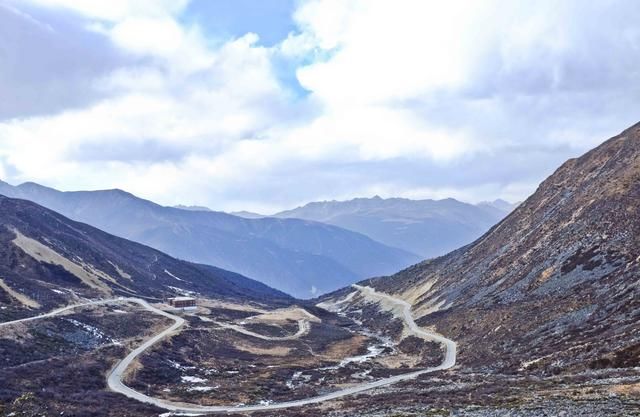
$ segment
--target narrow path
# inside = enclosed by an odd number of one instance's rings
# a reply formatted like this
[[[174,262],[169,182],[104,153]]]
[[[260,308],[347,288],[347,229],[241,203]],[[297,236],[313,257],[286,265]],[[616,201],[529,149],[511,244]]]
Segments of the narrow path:
[[[304,319],[300,319],[297,323],[298,323],[298,329],[296,333],[292,335],[282,336],[267,336],[254,332],[243,327],[239,325],[232,324],[215,321],[215,323],[221,327],[230,329],[235,331],[246,335],[264,340],[273,341],[281,341],[294,340],[299,338],[309,332],[310,328],[310,324],[308,320]]]
[[[32,321],[55,316],[70,310],[82,307],[88,306],[92,306],[106,304],[111,304],[121,302],[133,301],[138,299],[122,298],[117,299],[99,300],[76,304],[71,305],[64,307],[45,313],[39,315],[7,322],[0,323],[0,327],[8,326],[14,324]]]
[[[33,317],[0,324],[1,326],[51,317],[66,311],[83,306],[106,304],[117,302],[134,302],[152,312],[173,320],[174,324],[147,340],[131,352],[112,369],[107,378],[107,382],[110,389],[133,399],[160,407],[178,414],[189,414],[194,415],[221,412],[241,412],[274,410],[315,404],[356,394],[397,383],[397,382],[414,379],[421,375],[451,368],[455,365],[456,355],[456,343],[438,334],[420,329],[415,323],[411,314],[411,306],[403,300],[398,299],[386,294],[378,293],[371,287],[353,286],[368,297],[383,299],[389,302],[400,305],[403,309],[403,317],[410,331],[419,337],[437,341],[444,344],[446,349],[445,360],[439,366],[360,384],[330,393],[309,398],[266,405],[232,406],[203,406],[170,401],[145,395],[125,385],[122,381],[122,377],[130,364],[148,348],[179,329],[186,322],[181,317],[168,313],[150,305],[144,300],[133,298],[123,298],[108,300],[102,300],[69,306],[48,313]]]
[[[423,330],[416,324],[411,313],[411,305],[407,302],[384,293],[376,292],[374,288],[355,285],[352,286],[357,289],[370,298],[384,299],[390,302],[401,306],[403,315],[402,320],[407,324],[408,330],[416,336],[421,338],[438,342],[445,346],[445,357],[442,364],[438,367],[434,368],[430,368],[430,372],[437,370],[449,369],[455,365],[457,350],[457,345],[454,341],[434,332]]]

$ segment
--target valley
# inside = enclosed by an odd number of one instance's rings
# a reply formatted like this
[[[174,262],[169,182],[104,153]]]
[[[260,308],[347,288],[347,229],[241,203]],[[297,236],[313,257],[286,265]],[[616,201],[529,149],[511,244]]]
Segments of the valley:
[[[640,417],[640,3],[636,0],[448,1],[323,0],[0,0],[0,417]]]
[[[448,254],[421,262],[392,275],[371,278],[310,300],[300,300],[244,276],[211,266],[185,261],[72,220],[30,201],[0,197],[0,290],[0,414],[30,417],[45,415],[112,416],[226,415],[363,417],[368,416],[536,416],[553,409],[566,416],[636,416],[640,407],[639,270],[637,218],[640,176],[640,125],[635,125],[582,156],[566,162],[508,216],[475,241]],[[176,306],[176,300],[195,302],[196,306]]]
[[[427,402],[431,415],[447,415],[450,409],[465,410],[459,415],[492,416],[500,410],[546,407],[596,415],[631,415],[637,404],[633,399],[640,381],[637,374],[624,369],[614,369],[548,376],[473,371],[465,367],[438,373],[437,377],[428,377],[431,373],[448,369],[455,365],[456,343],[439,335],[425,331],[416,325],[405,302],[367,287],[355,286],[341,298],[323,302],[317,307],[290,307],[273,309],[263,305],[251,305],[215,300],[201,300],[197,311],[186,313],[167,313],[141,300],[121,298],[88,302],[37,316],[0,324],[0,344],[4,347],[16,328],[33,336],[18,342],[24,347],[41,346],[32,359],[21,357],[10,366],[3,366],[0,375],[11,379],[10,388],[31,389],[48,382],[53,368],[62,384],[43,405],[28,395],[12,405],[17,410],[60,410],[74,416],[74,408],[90,415],[87,410],[96,407],[95,415],[118,415],[121,406],[140,415],[170,415],[158,410],[170,410],[176,414],[247,413],[254,415],[293,416],[300,412],[332,416],[369,415],[373,410],[382,415],[417,415]],[[60,399],[57,394],[79,390],[80,386],[95,390],[91,395],[109,403],[109,412],[87,403],[88,396]],[[48,352],[42,350],[43,329],[49,328],[63,337]],[[74,360],[81,368],[71,367],[74,377],[65,381],[65,357],[79,357]],[[107,386],[110,391],[123,394],[139,405],[119,400],[104,391]],[[134,324],[143,319],[145,329]],[[501,392],[499,397],[490,396],[497,389]],[[62,330],[70,324],[77,330]],[[416,343],[414,336],[419,336],[424,342]]]
[[[105,381],[110,390],[137,401],[180,413],[194,413],[258,411],[297,407],[329,401],[419,377],[424,374],[451,368],[455,363],[455,343],[441,336],[418,329],[407,305],[403,301],[375,292],[372,288],[356,286],[348,298],[383,299],[391,311],[400,309],[402,313],[398,317],[408,334],[400,337],[400,341],[409,336],[434,342],[434,349],[418,357],[400,349],[389,329],[377,329],[380,333],[373,332],[360,321],[313,308],[322,318],[299,306],[268,311],[263,307],[206,301],[192,314],[179,316],[151,305],[146,301],[134,298],[120,298],[90,301],[61,308],[36,316],[0,323],[0,336],[12,334],[9,329],[56,318],[77,310],[104,310],[118,314],[128,314],[114,307],[133,305],[172,323],[146,339],[113,366]],[[87,337],[109,341],[108,345],[122,346],[124,342],[118,342],[107,336],[99,326],[90,326],[74,319],[73,323],[88,331]],[[414,364],[410,367],[397,365],[403,361]],[[440,355],[439,343],[443,343],[444,355]],[[28,362],[18,366],[32,365]]]
[[[152,247],[169,255],[195,263],[211,265],[255,279],[269,286],[299,298],[310,298],[342,287],[364,278],[392,273],[420,260],[419,255],[377,241],[363,234],[332,225],[308,220],[269,218],[248,219],[221,212],[182,209],[163,206],[118,189],[109,190],[64,192],[34,183],[26,183],[16,186],[0,181],[0,195],[34,202],[76,221],[85,223],[117,236]]]

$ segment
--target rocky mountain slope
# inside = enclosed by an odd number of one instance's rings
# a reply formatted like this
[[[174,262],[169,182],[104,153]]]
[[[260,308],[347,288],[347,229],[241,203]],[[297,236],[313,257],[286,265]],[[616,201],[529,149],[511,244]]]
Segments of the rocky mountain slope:
[[[332,290],[370,276],[392,273],[420,260],[416,255],[377,242],[363,235],[334,226],[297,219],[247,219],[218,212],[197,211],[161,206],[120,190],[63,192],[33,183],[26,183],[15,187],[5,183],[0,183],[0,195],[31,200],[75,220],[83,222],[113,234],[148,245],[174,256],[191,261],[218,266],[260,280],[268,285],[299,297],[306,297]]]
[[[569,160],[539,186],[536,192],[506,218],[474,243],[439,258],[418,264],[390,277],[373,279],[368,282],[379,290],[397,294],[413,304],[413,312],[421,326],[433,326],[437,331],[459,342],[459,362],[463,367],[512,373],[527,372],[548,374],[586,371],[604,368],[628,368],[640,365],[640,123],[579,158]]]
[[[195,293],[217,298],[230,298],[235,300],[264,301],[286,304],[292,301],[290,297],[261,283],[231,272],[205,265],[200,265],[179,260],[146,246],[113,236],[90,226],[70,220],[59,214],[29,201],[0,197],[0,322],[17,316],[34,314],[28,310],[49,310],[53,307],[76,301],[82,297],[94,299],[99,297],[134,296],[153,299]]]
[[[441,255],[473,241],[506,216],[515,207],[502,200],[474,205],[461,202],[451,198],[440,200],[413,200],[402,198],[383,199],[377,196],[372,198],[358,198],[347,201],[333,201],[313,202],[301,207],[275,214],[279,218],[294,218],[317,221],[337,226],[364,234],[377,241],[415,253],[426,259]]]

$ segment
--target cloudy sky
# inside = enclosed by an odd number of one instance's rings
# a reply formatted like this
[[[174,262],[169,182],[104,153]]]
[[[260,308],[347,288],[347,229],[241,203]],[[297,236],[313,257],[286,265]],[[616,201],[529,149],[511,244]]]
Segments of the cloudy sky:
[[[164,204],[196,204],[222,210],[250,210],[270,212],[309,201],[379,195],[418,198],[453,197],[472,202],[500,197],[514,201],[524,198],[565,159],[579,154],[640,120],[640,11],[637,1],[521,1],[255,0],[0,0],[0,178],[11,183],[33,181],[65,190],[121,188]]]

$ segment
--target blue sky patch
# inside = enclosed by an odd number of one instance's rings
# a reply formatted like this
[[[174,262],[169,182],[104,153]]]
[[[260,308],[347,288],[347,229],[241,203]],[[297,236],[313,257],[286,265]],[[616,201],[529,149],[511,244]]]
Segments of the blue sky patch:
[[[193,0],[183,13],[182,18],[187,22],[198,23],[209,37],[218,38],[232,38],[239,37],[249,32],[255,33],[259,36],[261,45],[269,47],[274,45],[286,38],[289,32],[296,30],[292,17],[296,2],[295,0],[274,0],[266,1],[244,0]]]

